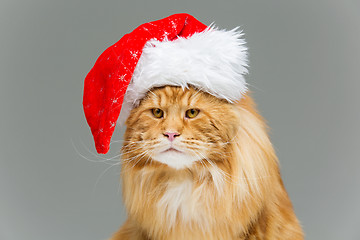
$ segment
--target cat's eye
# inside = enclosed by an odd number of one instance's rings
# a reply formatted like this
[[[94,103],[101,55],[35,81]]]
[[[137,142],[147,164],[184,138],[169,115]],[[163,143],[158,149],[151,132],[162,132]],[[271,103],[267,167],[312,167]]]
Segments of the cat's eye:
[[[188,109],[185,114],[186,117],[189,118],[193,118],[197,116],[199,114],[200,110],[198,109]]]
[[[154,117],[158,118],[162,118],[164,113],[163,110],[162,110],[158,108],[154,108],[153,110],[152,108],[152,112],[154,116]]]

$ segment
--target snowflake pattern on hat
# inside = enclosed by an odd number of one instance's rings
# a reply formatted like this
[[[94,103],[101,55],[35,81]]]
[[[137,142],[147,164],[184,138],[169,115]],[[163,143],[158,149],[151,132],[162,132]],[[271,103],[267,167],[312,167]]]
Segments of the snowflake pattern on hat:
[[[166,18],[141,25],[130,33],[125,35],[117,42],[104,51],[99,57],[85,79],[83,101],[84,112],[94,138],[96,148],[98,153],[108,153],[110,141],[121,111],[128,113],[136,102],[140,100],[151,87],[169,85],[180,86],[193,85],[216,96],[227,100],[231,102],[240,98],[247,88],[243,75],[247,73],[247,55],[245,42],[242,38],[242,33],[235,30],[223,31],[208,27],[189,14],[175,14]],[[192,66],[189,66],[189,59],[194,60]]]
[[[201,32],[207,27],[190,15],[186,14],[176,14],[169,17],[159,20],[141,25],[131,33],[124,36],[117,42],[102,53],[91,70],[85,78],[83,103],[85,115],[93,135],[98,153],[105,153],[108,151],[111,137],[113,133],[117,119],[120,113],[123,98],[145,44],[152,39],[162,40],[165,38],[172,40],[180,36],[186,37],[195,32]]]

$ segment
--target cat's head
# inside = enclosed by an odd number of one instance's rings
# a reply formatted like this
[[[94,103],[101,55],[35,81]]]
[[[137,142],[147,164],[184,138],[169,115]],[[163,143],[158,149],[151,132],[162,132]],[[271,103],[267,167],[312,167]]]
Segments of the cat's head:
[[[140,103],[137,107],[132,110],[129,117],[126,122],[127,128],[123,150],[124,156],[124,161],[132,162],[134,165],[155,165],[159,164],[165,166],[175,169],[180,169],[189,168],[195,165],[205,165],[212,164],[226,157],[228,144],[232,141],[236,134],[239,121],[233,104],[215,97],[209,94],[191,87],[184,89],[180,87],[168,86],[152,89]]]

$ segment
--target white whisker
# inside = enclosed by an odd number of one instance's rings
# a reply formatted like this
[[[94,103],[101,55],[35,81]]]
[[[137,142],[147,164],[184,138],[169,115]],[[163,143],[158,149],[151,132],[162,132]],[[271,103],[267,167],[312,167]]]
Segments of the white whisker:
[[[110,170],[112,167],[116,166],[121,165],[121,162],[117,162],[119,163],[115,163],[106,168],[99,176],[96,181],[93,189],[93,192],[95,192],[97,185],[102,177],[104,176],[106,172]]]

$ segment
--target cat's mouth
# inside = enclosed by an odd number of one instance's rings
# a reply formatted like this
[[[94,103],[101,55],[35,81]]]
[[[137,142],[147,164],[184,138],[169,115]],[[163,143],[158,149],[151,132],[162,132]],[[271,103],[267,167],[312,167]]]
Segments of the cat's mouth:
[[[183,152],[176,149],[172,147],[171,147],[166,150],[162,152],[165,153],[174,152],[179,153],[183,153]]]
[[[175,169],[182,169],[188,167],[190,167],[193,163],[194,162],[198,160],[199,159],[195,156],[188,154],[185,149],[183,150],[182,148],[178,149],[178,148],[172,145],[165,147],[167,148],[162,149],[157,153],[153,156],[153,159]]]

